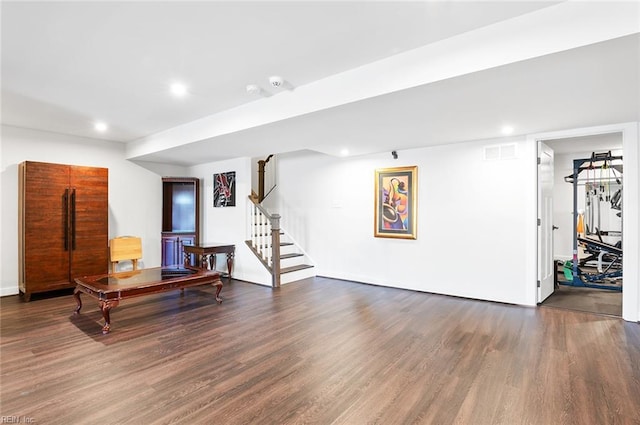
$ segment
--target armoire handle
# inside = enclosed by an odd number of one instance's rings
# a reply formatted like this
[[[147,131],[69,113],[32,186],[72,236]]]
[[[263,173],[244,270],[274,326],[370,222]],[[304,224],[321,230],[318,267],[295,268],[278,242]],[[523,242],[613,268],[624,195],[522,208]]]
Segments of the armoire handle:
[[[64,230],[64,250],[67,251],[69,250],[69,190],[70,189],[66,188],[63,198]]]
[[[72,187],[71,198],[71,236],[72,240],[71,242],[72,250],[76,250],[76,189]]]

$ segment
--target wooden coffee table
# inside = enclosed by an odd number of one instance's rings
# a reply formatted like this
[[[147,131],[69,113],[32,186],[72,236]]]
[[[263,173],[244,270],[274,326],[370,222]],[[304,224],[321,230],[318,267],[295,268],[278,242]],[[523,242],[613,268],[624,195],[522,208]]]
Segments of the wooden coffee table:
[[[80,293],[84,293],[98,300],[99,306],[105,320],[105,324],[102,329],[103,335],[110,332],[110,310],[118,305],[121,300],[134,297],[152,294],[207,284],[211,284],[216,287],[215,299],[219,303],[223,302],[219,295],[222,288],[222,283],[219,272],[197,268],[181,267],[174,266],[143,269],[131,271],[80,277],[75,278],[76,287],[73,293],[77,303],[75,314],[79,314],[82,307]]]

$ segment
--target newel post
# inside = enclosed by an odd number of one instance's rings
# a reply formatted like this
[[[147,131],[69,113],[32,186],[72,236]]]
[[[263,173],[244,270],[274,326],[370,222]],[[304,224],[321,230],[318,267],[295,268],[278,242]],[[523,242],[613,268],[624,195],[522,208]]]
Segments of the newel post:
[[[264,160],[259,160],[258,163],[258,202],[262,202],[264,198],[264,183],[265,185],[264,178],[266,161]]]
[[[280,287],[280,220],[281,216],[278,214],[273,214],[271,217],[272,260],[272,287]]]

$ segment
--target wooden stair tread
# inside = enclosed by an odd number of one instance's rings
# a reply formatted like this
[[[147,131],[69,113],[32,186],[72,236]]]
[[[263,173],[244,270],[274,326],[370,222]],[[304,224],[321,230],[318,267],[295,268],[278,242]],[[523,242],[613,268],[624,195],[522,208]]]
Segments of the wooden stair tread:
[[[280,271],[281,274],[284,274],[296,271],[314,267],[313,265],[305,264],[300,264],[302,265],[298,265],[289,267],[281,268]]]
[[[297,257],[304,256],[304,254],[300,253],[290,253],[288,254],[281,254],[280,257],[281,259],[285,259]]]
[[[289,242],[281,242],[280,244],[281,248],[283,246],[290,246],[294,245],[293,243]],[[260,248],[271,247],[271,244],[267,245],[260,245],[256,246],[256,248]],[[248,243],[251,243],[251,241],[248,241]]]

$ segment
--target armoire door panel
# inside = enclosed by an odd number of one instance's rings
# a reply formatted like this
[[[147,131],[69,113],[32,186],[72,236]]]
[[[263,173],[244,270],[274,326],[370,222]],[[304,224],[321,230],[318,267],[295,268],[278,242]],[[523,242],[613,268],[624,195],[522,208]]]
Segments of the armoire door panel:
[[[71,258],[71,278],[82,275],[108,273],[108,214],[108,170],[104,168],[99,168],[72,166],[70,176],[70,186],[72,193],[72,209],[74,213],[71,232],[72,245]]]
[[[195,235],[181,235],[179,238],[179,242],[177,250],[177,256],[178,262],[182,264],[185,262],[184,255],[184,245],[196,245]],[[189,254],[189,264],[196,264],[196,258],[194,254]]]
[[[162,245],[162,266],[170,266],[174,265],[179,264],[177,259],[178,241],[178,236],[163,236],[161,241]]]
[[[69,168],[63,165],[28,162],[26,166],[24,202],[23,212],[25,220],[28,224],[24,233],[25,259],[24,276],[26,280],[38,286],[46,286],[54,282],[68,281],[68,273],[70,262],[70,252],[65,244],[65,237],[68,225],[67,219],[68,207],[67,191],[69,176]]]

